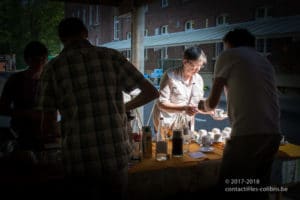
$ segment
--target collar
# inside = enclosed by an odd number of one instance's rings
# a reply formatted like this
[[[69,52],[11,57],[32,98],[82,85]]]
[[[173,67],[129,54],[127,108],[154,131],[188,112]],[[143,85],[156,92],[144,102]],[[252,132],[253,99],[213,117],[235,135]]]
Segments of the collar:
[[[196,83],[195,78],[196,75],[193,75],[191,78],[190,82],[188,84],[183,78],[183,66],[182,68],[179,74],[178,73],[179,76],[178,77],[181,82],[185,85],[188,86],[192,85]]]
[[[185,85],[188,86],[192,85],[196,83],[196,81],[197,77],[196,79],[197,74],[195,74],[193,75],[191,80],[190,83],[191,84],[186,84],[185,81],[184,81],[182,76],[183,66],[175,68],[174,68],[168,72],[168,76],[173,79],[181,82]]]
[[[86,47],[90,47],[92,46],[90,42],[88,40],[84,39],[80,39],[76,40],[72,40],[68,42],[64,45],[63,51],[66,51],[72,49],[76,49]]]

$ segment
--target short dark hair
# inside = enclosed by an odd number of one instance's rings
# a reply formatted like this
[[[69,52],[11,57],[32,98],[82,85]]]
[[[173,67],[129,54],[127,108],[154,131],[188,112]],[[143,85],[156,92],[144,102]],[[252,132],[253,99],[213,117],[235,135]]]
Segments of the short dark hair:
[[[254,35],[250,33],[247,29],[239,28],[233,29],[235,30],[230,31],[224,36],[223,41],[229,43],[232,47],[247,46],[251,47],[255,47],[255,39]]]
[[[203,52],[201,48],[197,46],[195,46],[187,48],[184,52],[184,59],[191,60],[197,60]]]
[[[48,50],[44,44],[38,41],[31,41],[25,46],[24,53],[24,59],[26,62],[30,59],[39,59],[44,56],[47,56],[48,54]]]
[[[73,17],[63,19],[59,24],[58,29],[58,34],[60,38],[65,38],[75,36],[77,36],[85,32],[87,33],[88,31],[86,27],[83,22],[79,18]]]

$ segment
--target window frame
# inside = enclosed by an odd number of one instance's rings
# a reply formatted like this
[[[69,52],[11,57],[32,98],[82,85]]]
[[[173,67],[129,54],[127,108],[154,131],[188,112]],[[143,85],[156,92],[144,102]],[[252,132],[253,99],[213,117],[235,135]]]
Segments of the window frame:
[[[168,25],[163,25],[162,27],[161,25],[160,31],[161,35],[168,34]]]
[[[271,8],[270,6],[260,6],[262,7],[257,7],[255,10],[255,19],[263,19],[270,18],[271,16],[271,12],[270,14]],[[259,11],[263,11],[263,16],[261,16],[259,15]]]
[[[163,8],[168,7],[169,3],[168,0],[161,0],[161,7]]]
[[[194,20],[189,20],[185,22],[185,31],[190,31],[194,30]],[[189,23],[191,28],[187,28],[187,26]]]
[[[113,22],[114,26],[113,25],[114,29],[114,38],[113,36],[114,40],[119,40],[120,38],[120,22],[118,18],[118,16],[114,16],[113,18]]]
[[[216,17],[216,26],[224,25],[228,24],[228,14],[222,14]],[[219,19],[222,18],[222,22],[220,23],[219,24]]]
[[[270,38],[257,38],[255,42],[255,47],[258,52],[264,56],[267,56],[271,54],[272,43]],[[258,44],[259,43],[261,44]]]

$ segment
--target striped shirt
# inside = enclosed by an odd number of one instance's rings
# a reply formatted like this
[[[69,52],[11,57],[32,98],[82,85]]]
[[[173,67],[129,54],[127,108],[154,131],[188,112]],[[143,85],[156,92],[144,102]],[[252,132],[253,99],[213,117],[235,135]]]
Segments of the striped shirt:
[[[142,82],[146,80],[140,72],[121,54],[114,50],[106,48],[92,46],[87,40],[81,40],[65,46],[61,53],[47,64],[42,74],[38,103],[38,108],[44,110],[54,110],[59,109],[61,116],[63,159],[68,174],[83,176],[85,175],[100,176],[107,171],[119,170],[128,164],[128,156],[130,152],[130,145],[127,133],[125,110],[122,91],[129,92],[138,87]]]

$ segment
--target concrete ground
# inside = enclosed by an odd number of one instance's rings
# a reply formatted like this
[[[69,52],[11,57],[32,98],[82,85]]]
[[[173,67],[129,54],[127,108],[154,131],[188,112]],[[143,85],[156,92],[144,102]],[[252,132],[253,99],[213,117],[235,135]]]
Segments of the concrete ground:
[[[300,120],[300,94],[294,93],[289,93],[287,94],[280,94],[279,99],[281,114],[281,129],[282,133],[285,137],[290,143],[299,144],[300,146],[300,128],[299,124]],[[225,127],[230,125],[228,119],[220,121],[213,120],[210,115],[197,115],[196,118],[195,130],[204,129],[209,131],[214,128],[220,128],[221,130]],[[153,107],[153,101],[144,106],[144,124],[148,124],[147,123],[149,119],[149,116]],[[218,107],[226,110],[226,101],[224,96],[222,96],[221,100]],[[150,121],[149,125],[152,126],[152,130],[153,132],[152,119],[150,116]],[[208,96],[209,92],[210,91],[206,91],[205,96]]]

